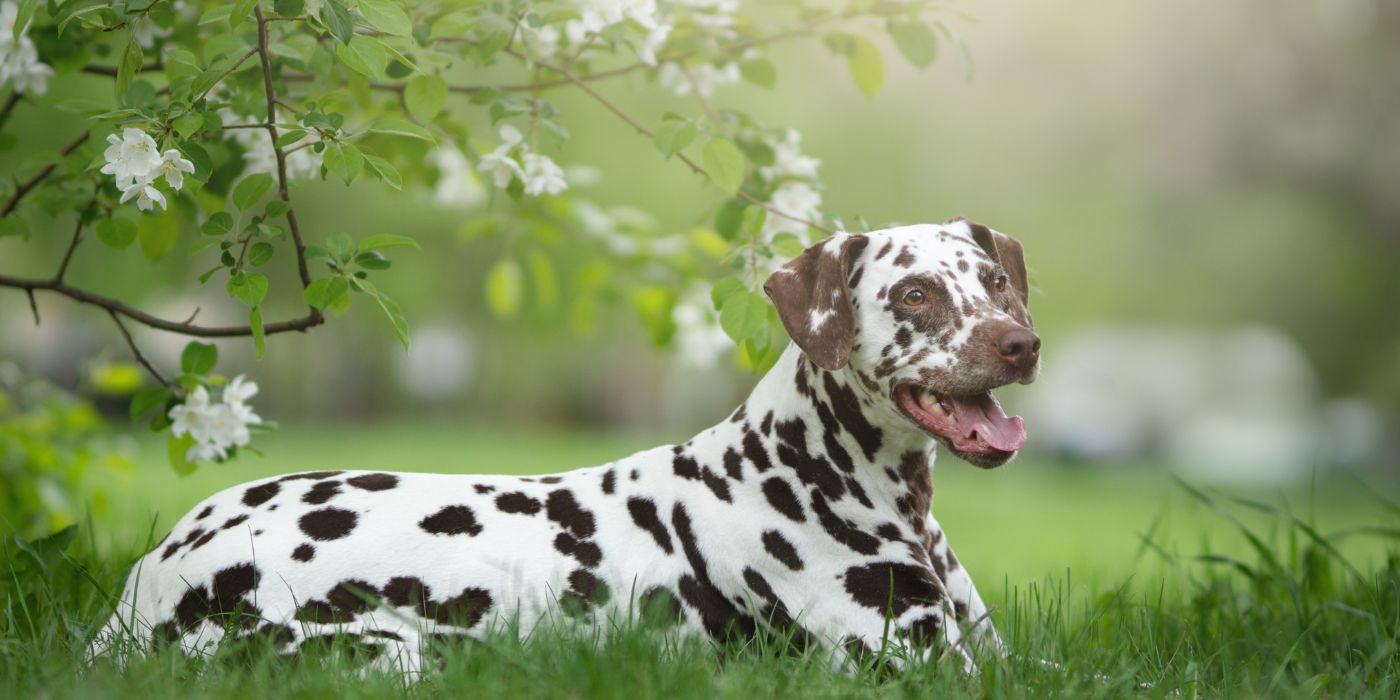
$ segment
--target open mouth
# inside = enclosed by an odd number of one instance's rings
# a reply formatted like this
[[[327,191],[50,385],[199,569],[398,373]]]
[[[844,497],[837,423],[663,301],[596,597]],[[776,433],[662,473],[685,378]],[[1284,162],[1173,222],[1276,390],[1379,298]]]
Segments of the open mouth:
[[[966,459],[984,466],[1001,464],[1010,459],[1026,443],[1026,433],[1023,420],[1019,417],[1008,417],[990,391],[961,396],[941,394],[911,383],[901,385],[895,389],[897,403],[907,416],[934,437],[942,438],[957,452]]]

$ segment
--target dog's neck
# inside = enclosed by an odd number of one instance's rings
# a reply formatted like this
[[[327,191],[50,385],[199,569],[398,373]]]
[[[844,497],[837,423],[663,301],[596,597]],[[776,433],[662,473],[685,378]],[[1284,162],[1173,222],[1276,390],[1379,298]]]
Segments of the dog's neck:
[[[932,453],[936,443],[902,416],[878,387],[868,386],[851,367],[832,372],[814,366],[794,344],[789,344],[782,356],[727,422],[738,424],[742,432],[754,431],[777,469],[794,471],[807,490],[818,489],[836,512],[866,509],[893,510],[908,521],[922,523],[932,497]]]

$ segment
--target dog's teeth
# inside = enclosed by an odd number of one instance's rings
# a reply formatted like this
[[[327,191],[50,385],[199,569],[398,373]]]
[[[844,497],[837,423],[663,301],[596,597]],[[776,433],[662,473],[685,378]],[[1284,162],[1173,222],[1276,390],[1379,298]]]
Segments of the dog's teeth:
[[[988,447],[988,444],[980,434],[976,434],[976,440],[977,444],[982,447]]]

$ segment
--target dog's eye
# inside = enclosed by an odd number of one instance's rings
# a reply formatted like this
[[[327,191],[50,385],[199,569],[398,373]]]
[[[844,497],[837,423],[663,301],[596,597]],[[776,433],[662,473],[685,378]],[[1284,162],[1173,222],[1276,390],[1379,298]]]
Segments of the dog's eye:
[[[919,306],[925,303],[926,298],[923,292],[917,289],[909,290],[904,296],[903,303],[909,306]]]
[[[1004,291],[1007,283],[1008,279],[1005,275],[998,275],[994,281],[994,288],[998,291]]]

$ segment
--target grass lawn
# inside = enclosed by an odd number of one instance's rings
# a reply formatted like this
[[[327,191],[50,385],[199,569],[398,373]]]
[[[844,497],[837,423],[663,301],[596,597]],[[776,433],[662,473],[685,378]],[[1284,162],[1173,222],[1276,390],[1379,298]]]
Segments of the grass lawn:
[[[115,590],[155,520],[156,538],[193,504],[218,489],[268,474],[320,468],[360,468],[411,471],[541,473],[600,463],[666,440],[662,438],[568,433],[524,433],[430,424],[290,428],[258,440],[267,457],[249,457],[180,478],[165,465],[163,445],[148,435],[134,435],[137,471],[91,528],[80,529],[75,541],[3,546],[4,607],[0,614],[0,684],[20,697],[363,696],[397,693],[435,697],[688,697],[1045,696],[1396,696],[1400,664],[1400,510],[1384,489],[1368,489],[1350,477],[1328,477],[1305,489],[1245,493],[1239,490],[1193,492],[1156,469],[1068,470],[1025,461],[989,473],[948,458],[937,465],[934,510],[989,602],[1013,655],[1005,659],[986,658],[977,677],[953,672],[952,665],[910,664],[893,676],[876,669],[838,671],[821,653],[785,654],[782,639],[723,647],[676,640],[657,630],[616,629],[599,639],[568,634],[541,635],[524,644],[503,638],[445,654],[443,670],[406,689],[397,677],[359,674],[340,653],[294,663],[259,652],[248,658],[184,659],[168,653],[146,658],[123,672],[104,665],[86,671],[79,661],[87,637],[105,615],[101,589]],[[1284,505],[1299,521],[1267,509]]]

